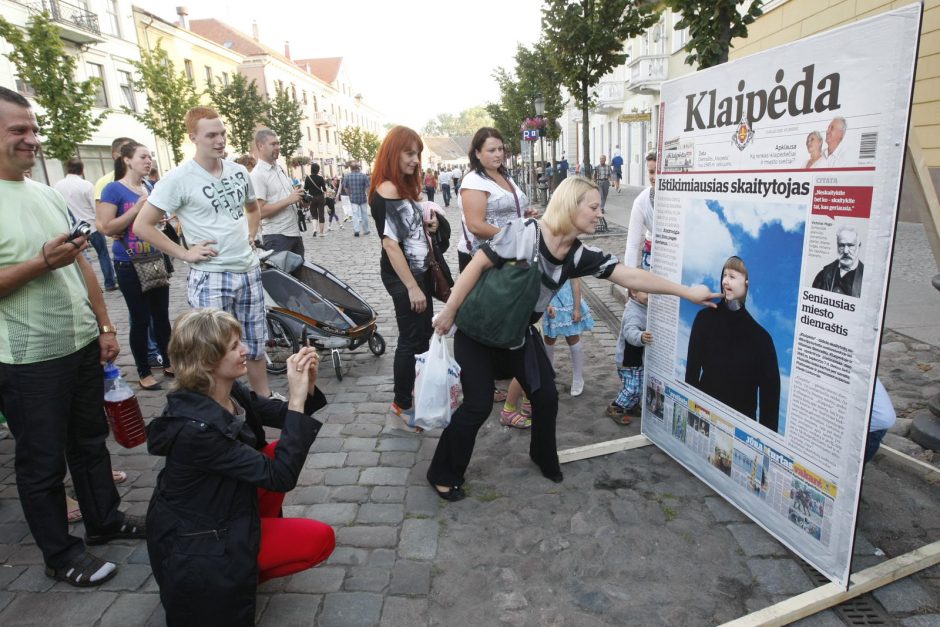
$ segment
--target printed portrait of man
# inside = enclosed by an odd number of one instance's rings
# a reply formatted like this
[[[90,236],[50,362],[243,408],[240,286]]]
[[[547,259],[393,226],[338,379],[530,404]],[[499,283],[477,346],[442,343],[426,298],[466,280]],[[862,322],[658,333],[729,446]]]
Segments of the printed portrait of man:
[[[837,230],[836,241],[838,254],[837,259],[827,265],[816,275],[812,287],[854,297],[860,297],[864,269],[864,265],[860,260],[861,243],[858,232],[852,227],[843,227]]]

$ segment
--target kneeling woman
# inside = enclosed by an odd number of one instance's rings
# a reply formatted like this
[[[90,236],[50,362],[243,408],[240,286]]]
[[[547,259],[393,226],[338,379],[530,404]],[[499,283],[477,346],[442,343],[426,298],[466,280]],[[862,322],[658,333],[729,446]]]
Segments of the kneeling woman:
[[[615,257],[581,243],[577,236],[593,233],[602,214],[600,192],[595,184],[582,176],[566,178],[557,188],[541,220],[520,218],[511,221],[476,253],[457,281],[446,304],[433,323],[436,331],[443,334],[449,331],[463,302],[485,271],[511,260],[533,259],[537,245],[541,274],[540,292],[530,322],[534,324],[542,315],[554,294],[569,279],[589,275],[607,279],[621,286],[652,293],[681,296],[693,302],[714,307],[711,299],[721,296],[704,286],[685,287],[636,268],[630,268],[618,263]],[[492,348],[478,342],[458,330],[454,342],[455,357],[460,365],[464,400],[440,438],[427,477],[441,498],[452,501],[464,498],[462,487],[477,433],[492,409],[492,393],[496,363],[519,380],[532,404],[532,427],[529,454],[544,476],[555,482],[562,481],[555,439],[555,423],[558,407],[558,398],[553,372],[540,335],[530,326],[523,346],[515,349]]]
[[[288,359],[288,402],[257,396],[236,380],[246,375],[247,349],[241,341],[241,324],[229,314],[217,309],[195,309],[177,318],[169,348],[176,371],[176,390],[167,395],[167,409],[148,426],[148,452],[166,457],[165,468],[160,472],[147,514],[147,537],[150,560],[169,625],[254,625],[257,583],[308,569],[325,560],[335,548],[334,532],[329,526],[314,520],[280,518],[284,493],[294,488],[310,448],[322,424],[310,416],[327,402],[316,386],[318,359],[315,349],[305,347]],[[266,445],[263,425],[282,429],[280,440]]]

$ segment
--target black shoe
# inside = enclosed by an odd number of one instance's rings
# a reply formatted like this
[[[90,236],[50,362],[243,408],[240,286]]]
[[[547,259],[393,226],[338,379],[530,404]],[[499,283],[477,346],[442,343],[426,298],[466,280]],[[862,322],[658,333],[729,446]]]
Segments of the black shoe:
[[[99,533],[90,533],[86,531],[84,538],[86,545],[98,545],[107,543],[114,540],[127,539],[145,539],[146,535],[145,518],[125,513],[123,523],[117,528],[109,532]]]
[[[440,491],[434,483],[430,480],[428,480],[430,485],[435,493],[442,499],[451,502],[456,502],[466,498],[466,494],[461,486],[453,486],[444,492]]]
[[[557,461],[550,466],[545,466],[535,459],[530,454],[530,458],[539,467],[542,474],[545,477],[556,483],[560,483],[563,482],[564,478],[563,474],[557,462]]]
[[[360,234],[357,232],[355,232],[354,235],[354,237],[360,237]]]

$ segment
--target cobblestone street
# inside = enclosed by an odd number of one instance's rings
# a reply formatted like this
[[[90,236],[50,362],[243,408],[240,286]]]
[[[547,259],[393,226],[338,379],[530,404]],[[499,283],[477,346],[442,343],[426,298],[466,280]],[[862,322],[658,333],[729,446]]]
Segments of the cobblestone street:
[[[325,358],[319,381],[330,403],[318,416],[324,423],[295,489],[285,498],[285,516],[309,516],[334,526],[337,551],[320,567],[260,586],[257,618],[259,625],[474,626],[711,625],[725,622],[820,585],[797,557],[654,446],[564,465],[564,484],[547,482],[528,458],[528,433],[501,426],[493,416],[481,430],[468,474],[467,500],[453,504],[439,500],[428,486],[424,475],[437,443],[436,431],[416,436],[383,434],[392,391],[392,365],[397,333],[391,302],[378,277],[380,244],[375,234],[354,239],[351,224],[314,239],[312,227],[305,235],[306,255],[354,287],[379,313],[378,326],[389,348],[378,358],[365,347],[343,354],[344,379],[339,382]],[[0,623],[4,625],[160,625],[165,622],[144,542],[117,542],[91,551],[119,564],[119,575],[99,588],[80,590],[45,577],[41,557],[23,519],[15,486],[12,438],[0,441]],[[854,569],[864,568],[940,539],[940,503],[936,486],[880,455],[865,473]],[[622,302],[613,297],[608,282],[589,279],[592,306],[601,301],[609,312],[595,312],[596,327],[583,337],[587,354],[585,394],[571,398],[570,355],[561,342],[556,350],[560,399],[558,438],[560,450],[641,433],[638,420],[624,428],[603,415],[620,388],[613,357],[617,335]],[[940,391],[940,347],[889,330],[880,369],[902,419],[926,406],[926,399]],[[940,568],[934,567],[866,596],[890,625],[940,625]],[[126,510],[144,515],[162,460],[147,454],[145,445],[128,451],[111,441],[113,466],[129,474],[119,489]],[[136,391],[136,377],[127,341],[127,310],[119,291],[105,294],[123,349],[118,363]],[[171,319],[186,309],[184,264],[178,262],[171,288]],[[622,226],[633,195],[628,190],[611,196],[611,219]],[[163,410],[165,392],[138,392],[146,418]],[[622,228],[591,243],[621,256],[625,239]],[[841,615],[831,609],[804,621],[809,625],[843,625]],[[459,215],[453,207],[447,211],[457,243]],[[287,380],[274,376],[271,387],[284,392]],[[447,254],[456,275],[456,245]],[[900,432],[891,447],[908,442]]]

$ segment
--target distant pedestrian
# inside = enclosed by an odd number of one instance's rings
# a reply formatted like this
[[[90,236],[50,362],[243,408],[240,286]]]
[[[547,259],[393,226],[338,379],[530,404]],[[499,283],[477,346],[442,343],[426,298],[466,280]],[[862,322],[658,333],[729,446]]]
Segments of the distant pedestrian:
[[[340,193],[344,196],[348,196],[352,215],[354,235],[356,238],[362,233],[366,235],[370,234],[369,223],[369,213],[367,193],[370,185],[370,177],[361,171],[361,165],[357,160],[349,163],[350,172],[342,178]]]
[[[313,220],[318,223],[320,236],[325,236],[326,204],[326,183],[324,179],[320,174],[320,164],[314,163],[310,165],[311,171],[305,178],[304,184],[304,188],[311,197],[310,204],[310,213]],[[314,230],[313,236],[317,237],[317,230]]]
[[[605,211],[607,197],[609,192],[611,175],[612,171],[610,166],[606,164],[606,155],[601,155],[599,159],[600,163],[594,168],[593,177],[601,194],[601,211]]]
[[[428,201],[433,202],[438,180],[434,172],[431,168],[428,168],[425,173],[424,178],[424,190]]]
[[[459,194],[463,173],[460,167],[455,165],[451,172],[452,177],[452,181],[454,192],[454,196]]]
[[[451,199],[451,184],[453,180],[453,176],[452,171],[445,168],[441,173],[439,177],[439,182],[445,207],[449,207]]]
[[[559,172],[562,180],[563,179],[567,178],[569,169],[569,163],[565,155],[563,153],[561,162],[559,165]]]
[[[619,146],[612,160],[611,164],[613,171],[613,183],[617,192],[619,193],[622,179],[622,169],[624,161],[619,151]]]
[[[115,272],[108,250],[106,237],[96,228],[94,184],[84,179],[84,165],[81,160],[74,158],[66,163],[66,177],[58,182],[53,186],[65,199],[68,207],[76,222],[83,221],[90,225],[92,232],[87,240],[96,251],[103,278],[106,292],[118,290]]]

